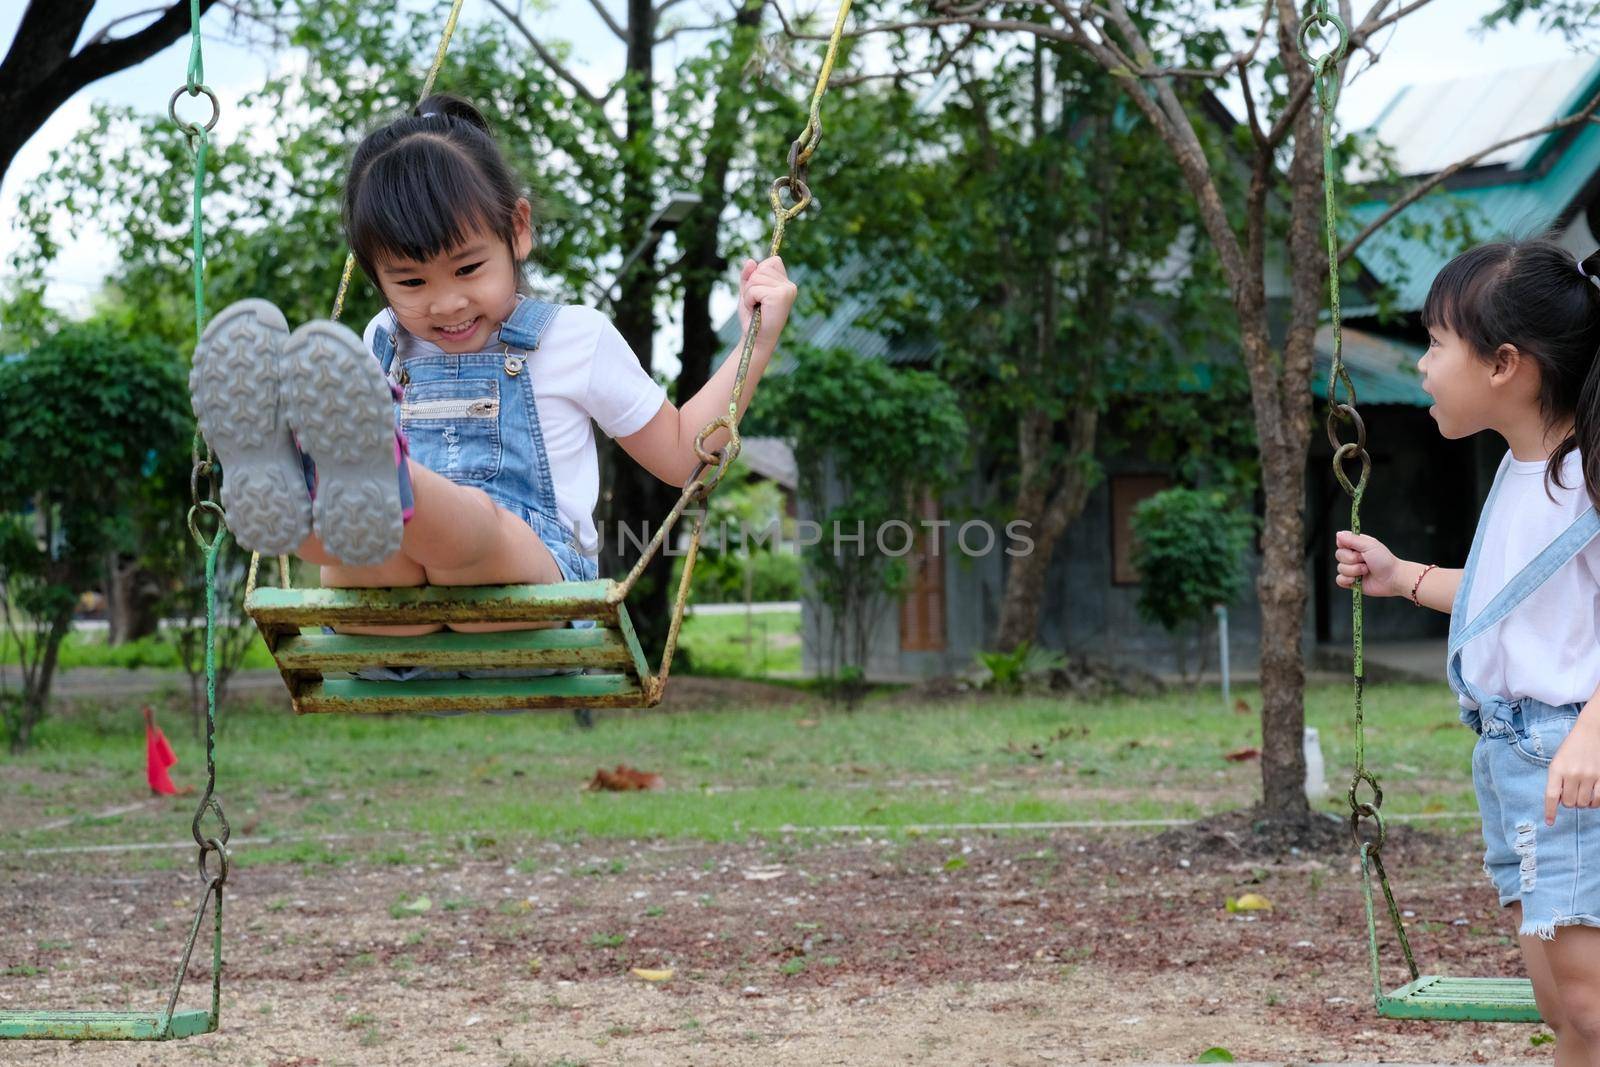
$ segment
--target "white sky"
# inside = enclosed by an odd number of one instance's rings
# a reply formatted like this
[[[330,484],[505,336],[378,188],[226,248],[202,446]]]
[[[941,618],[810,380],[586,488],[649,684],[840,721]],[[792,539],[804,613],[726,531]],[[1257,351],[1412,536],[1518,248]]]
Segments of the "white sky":
[[[1403,20],[1380,42],[1383,60],[1347,87],[1339,107],[1347,122],[1364,125],[1404,84],[1436,81],[1570,58],[1572,49],[1562,40],[1525,24],[1482,35],[1473,29],[1494,0],[1437,0],[1420,12]],[[186,38],[137,67],[95,82],[63,106],[24,147],[0,186],[0,278],[10,271],[6,261],[20,242],[13,226],[19,190],[45,170],[49,152],[68,141],[87,121],[91,101],[102,100],[151,111],[164,110],[169,93],[184,81],[189,46]],[[572,42],[572,68],[597,87],[609,82],[622,67],[621,44],[601,22],[586,0],[555,0],[548,12],[525,11],[524,19],[535,31]],[[240,113],[235,103],[244,92],[262,83],[280,57],[227,44],[223,39],[228,14],[215,7],[205,18],[207,80],[225,104],[217,133],[224,141],[237,136]],[[108,242],[95,233],[81,233],[65,218],[61,221],[62,253],[51,275],[49,302],[65,309],[81,310],[114,261]],[[112,18],[149,7],[149,0],[101,0],[87,29],[92,34]],[[9,1],[0,5],[0,42],[10,43],[25,4]],[[468,2],[467,19],[497,17],[486,3]],[[674,66],[676,41],[660,56],[662,68]],[[694,20],[694,4],[685,4],[674,11]],[[622,17],[616,0],[605,1]]]

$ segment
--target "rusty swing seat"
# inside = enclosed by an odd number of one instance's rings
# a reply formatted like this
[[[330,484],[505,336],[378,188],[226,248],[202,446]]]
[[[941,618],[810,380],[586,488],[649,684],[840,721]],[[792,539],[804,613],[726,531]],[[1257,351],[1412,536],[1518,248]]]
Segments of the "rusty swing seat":
[[[352,589],[259,587],[248,591],[245,606],[272,653],[298,713],[373,714],[407,712],[652,707],[660,701],[668,659],[659,677],[650,673],[622,598],[624,585],[610,579],[545,585]],[[416,637],[389,637],[323,633],[322,627],[461,622],[563,622],[591,620],[592,628],[553,627],[488,633],[443,631]],[[372,681],[339,675],[367,667],[426,667],[443,671],[550,670],[547,676],[419,678],[407,681]]]

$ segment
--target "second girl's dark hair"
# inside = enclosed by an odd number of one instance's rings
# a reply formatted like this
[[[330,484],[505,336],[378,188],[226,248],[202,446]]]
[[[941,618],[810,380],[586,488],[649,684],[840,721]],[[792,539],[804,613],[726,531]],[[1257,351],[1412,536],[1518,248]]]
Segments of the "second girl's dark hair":
[[[345,185],[342,212],[347,239],[360,266],[375,286],[378,282],[376,263],[387,256],[420,262],[459,245],[472,231],[483,228],[514,248],[516,205],[521,192],[481,113],[468,102],[447,94],[437,94],[422,101],[411,115],[391,122],[365,136],[354,152]]]
[[[1591,501],[1600,509],[1600,374],[1595,370],[1600,346],[1600,290],[1584,271],[1600,273],[1600,252],[1581,264],[1555,241],[1544,237],[1486,244],[1457,256],[1435,277],[1423,308],[1423,324],[1428,330],[1440,325],[1461,337],[1480,360],[1492,362],[1500,346],[1509,344],[1534,361],[1540,372],[1539,404],[1546,427],[1571,416],[1574,429],[1550,455],[1546,470],[1546,490],[1551,482],[1564,487],[1559,472],[1568,454],[1578,449],[1582,458],[1584,487]]]

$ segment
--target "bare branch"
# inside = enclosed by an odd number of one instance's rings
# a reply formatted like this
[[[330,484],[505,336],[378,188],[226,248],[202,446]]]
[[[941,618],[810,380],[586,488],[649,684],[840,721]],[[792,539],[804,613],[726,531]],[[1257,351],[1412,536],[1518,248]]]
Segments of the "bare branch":
[[[662,0],[664,1],[655,8],[655,18],[658,24],[661,16],[684,0]]]
[[[605,103],[615,91],[615,86],[603,97],[597,96],[560,62],[514,11],[510,10],[503,0],[488,0],[489,4],[497,10],[527,41],[542,61],[583,100],[604,116]],[[613,141],[619,140],[618,135],[608,119],[601,124]]]
[[[167,9],[164,5],[145,9],[113,19],[98,31],[85,41],[85,47],[95,45],[112,39],[110,31],[116,26],[128,22],[163,13]]]
[[[1404,18],[1432,2],[1432,0],[1416,0],[1399,8],[1389,15],[1380,17],[1380,12],[1387,7],[1389,0],[1381,0],[1369,14],[1365,22],[1351,32],[1351,48],[1364,47],[1366,40],[1384,28]]]
[[[592,6],[600,16],[602,20],[618,39],[626,43],[627,39],[627,33],[611,14],[600,0],[589,0]]]
[[[704,25],[676,25],[664,33],[657,36],[653,43],[655,45],[662,45],[682,33],[697,33],[712,32],[723,28],[724,24],[715,23]]]
[[[1268,136],[1261,126],[1249,79],[1249,62],[1241,60],[1237,67],[1240,83],[1240,88],[1245,104],[1248,122],[1254,139],[1258,146],[1267,147]]]
[[[1419,182],[1377,216],[1341,248],[1339,255],[1341,262],[1347,259],[1379,229],[1408,207],[1461,171],[1468,169],[1496,151],[1582,123],[1591,122],[1600,108],[1600,93],[1597,93],[1577,112],[1536,129],[1519,134],[1491,145],[1456,162]]]

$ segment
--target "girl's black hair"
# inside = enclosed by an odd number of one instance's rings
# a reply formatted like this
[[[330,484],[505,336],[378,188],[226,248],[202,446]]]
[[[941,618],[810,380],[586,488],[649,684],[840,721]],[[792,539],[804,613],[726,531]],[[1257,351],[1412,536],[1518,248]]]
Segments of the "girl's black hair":
[[[1462,337],[1479,359],[1492,363],[1500,346],[1510,344],[1534,361],[1540,372],[1539,402],[1546,428],[1571,417],[1574,429],[1550,455],[1546,470],[1546,491],[1552,481],[1564,488],[1559,469],[1571,451],[1580,451],[1586,495],[1600,508],[1600,373],[1596,373],[1600,343],[1600,290],[1587,274],[1600,273],[1600,252],[1579,264],[1568,251],[1547,237],[1486,244],[1457,256],[1435,277],[1423,308],[1423,325],[1430,330],[1439,325]]]
[[[422,101],[410,116],[397,119],[368,134],[354,151],[346,181],[342,209],[343,221],[350,247],[368,279],[378,286],[377,262],[387,257],[420,262],[457,246],[474,230],[483,229],[503,239],[515,254],[515,213],[521,192],[481,113],[466,101],[447,94],[436,94]]]

